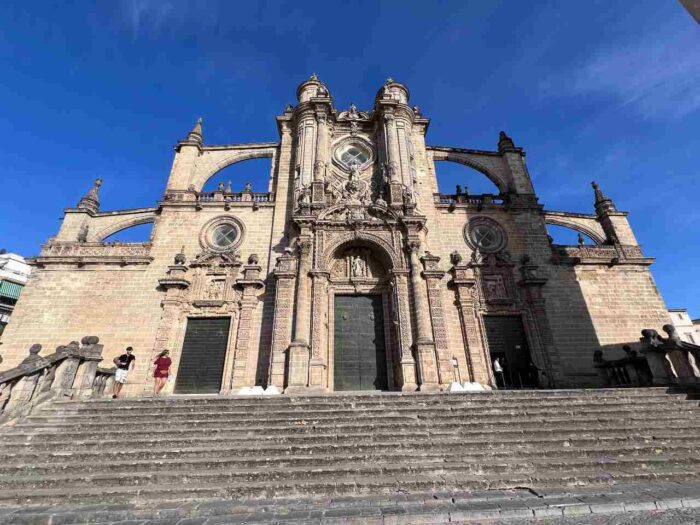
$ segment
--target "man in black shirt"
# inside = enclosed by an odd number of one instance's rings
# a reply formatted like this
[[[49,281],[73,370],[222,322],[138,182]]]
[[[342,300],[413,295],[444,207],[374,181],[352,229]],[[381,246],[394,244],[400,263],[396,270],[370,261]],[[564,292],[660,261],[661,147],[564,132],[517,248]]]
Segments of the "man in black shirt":
[[[119,356],[114,361],[117,366],[117,369],[115,373],[114,384],[114,393],[112,397],[115,399],[119,397],[122,387],[126,383],[129,370],[135,369],[135,362],[136,358],[133,354],[133,348],[130,346],[126,348],[126,353]]]

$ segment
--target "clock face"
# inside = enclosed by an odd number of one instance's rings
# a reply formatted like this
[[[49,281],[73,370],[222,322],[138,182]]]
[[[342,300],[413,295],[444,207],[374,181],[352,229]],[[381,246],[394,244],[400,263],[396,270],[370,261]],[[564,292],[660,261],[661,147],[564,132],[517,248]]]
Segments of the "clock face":
[[[221,224],[220,226],[216,227],[212,233],[212,240],[215,245],[220,248],[225,248],[233,244],[238,239],[238,232],[234,225],[230,224]]]

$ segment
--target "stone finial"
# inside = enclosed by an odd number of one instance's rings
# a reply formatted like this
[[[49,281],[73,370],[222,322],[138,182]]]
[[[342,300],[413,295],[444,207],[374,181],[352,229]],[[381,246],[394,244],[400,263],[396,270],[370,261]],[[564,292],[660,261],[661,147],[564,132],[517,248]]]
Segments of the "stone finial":
[[[174,260],[175,265],[184,265],[186,261],[186,257],[184,251],[184,245],[183,245],[179,253],[176,254]]]
[[[89,234],[89,228],[88,224],[84,223],[83,223],[78,233],[77,237],[77,241],[82,243],[87,242],[88,232]]]
[[[499,153],[503,154],[504,152],[509,151],[514,151],[516,148],[512,139],[512,138],[507,135],[504,131],[500,131],[499,134],[498,149]]]
[[[291,106],[293,105],[288,103],[285,108],[284,111],[285,113],[292,112],[294,108],[295,107]]]
[[[388,85],[393,83],[394,81],[392,77],[388,77],[385,82],[385,85]]]
[[[315,72],[310,76],[309,80],[312,81],[319,81],[319,79],[316,73]]]
[[[454,250],[450,255],[450,259],[451,263],[453,266],[457,266],[461,263],[462,259],[462,257],[457,250]]]
[[[248,264],[251,265],[257,265],[259,262],[259,256],[256,254],[254,253],[250,255],[248,259]]]
[[[231,193],[232,191],[232,181],[228,180],[226,184],[225,191],[227,193]]]
[[[83,198],[81,198],[77,206],[78,209],[83,209],[96,214],[99,210],[99,189],[102,184],[102,178],[97,178],[94,182],[92,187]]]
[[[244,186],[244,190],[243,191],[248,193],[252,192],[252,185],[250,182],[246,182]]]
[[[196,122],[195,126],[193,128],[189,133],[187,137],[187,141],[193,141],[202,144],[203,140],[202,125],[203,120],[200,116]]]
[[[595,200],[595,209],[598,214],[609,211],[615,211],[615,206],[612,200],[606,195],[603,192],[595,181],[592,181],[591,184],[594,190]]]

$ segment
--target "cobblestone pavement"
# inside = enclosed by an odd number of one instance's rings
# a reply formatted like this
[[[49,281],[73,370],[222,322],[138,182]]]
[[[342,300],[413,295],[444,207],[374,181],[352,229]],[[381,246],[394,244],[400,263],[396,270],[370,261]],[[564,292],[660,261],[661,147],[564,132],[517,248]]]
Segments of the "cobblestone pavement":
[[[229,500],[150,503],[146,505],[124,504],[0,507],[0,525],[65,525],[82,523],[132,525],[219,525],[232,523],[337,524],[395,525],[403,524],[476,523],[550,523],[559,525],[590,524],[642,525],[647,524],[700,524],[700,482],[667,482],[599,487],[538,491],[530,489],[383,495],[333,498],[257,500]]]

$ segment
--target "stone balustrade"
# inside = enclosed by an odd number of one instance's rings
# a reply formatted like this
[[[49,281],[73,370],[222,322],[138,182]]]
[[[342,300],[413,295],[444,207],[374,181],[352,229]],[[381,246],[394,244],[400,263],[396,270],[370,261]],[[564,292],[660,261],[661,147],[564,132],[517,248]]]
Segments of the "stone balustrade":
[[[68,242],[58,242],[54,241],[43,245],[39,256],[30,260],[40,266],[48,264],[55,264],[59,263],[80,265],[87,264],[149,264],[152,260],[150,242],[140,243],[110,242],[112,243],[74,241]]]
[[[608,360],[604,359],[602,350],[596,350],[594,353],[594,366],[600,375],[602,386],[607,387],[635,387],[650,386],[652,383],[652,375],[649,366],[645,357],[640,356],[626,344],[623,348],[626,354],[624,358],[613,360]]]
[[[223,202],[236,203],[245,202],[268,203],[275,202],[275,194],[270,192],[234,192],[216,191],[214,192],[210,192],[200,193],[197,197],[197,202],[201,203],[212,202]]]
[[[462,205],[475,205],[479,207],[486,205],[501,205],[505,204],[505,199],[503,196],[490,194],[475,195],[461,194],[448,194],[434,193],[434,203],[437,205],[457,206]]]
[[[100,397],[109,395],[112,390],[114,369],[99,368],[98,364],[102,359],[103,345],[99,344],[99,338],[95,336],[85,336],[80,343],[74,341],[64,346],[57,347],[54,353],[40,357],[41,345],[36,343],[29,348],[29,356],[16,367],[0,373],[0,423],[29,414],[37,407],[51,401],[61,399]]]
[[[678,386],[700,388],[700,346],[682,341],[675,327],[671,323],[661,327],[668,336],[667,338],[661,337],[656,330],[650,329],[641,330],[641,354],[645,356],[649,364],[653,379],[653,384],[660,386]]]

